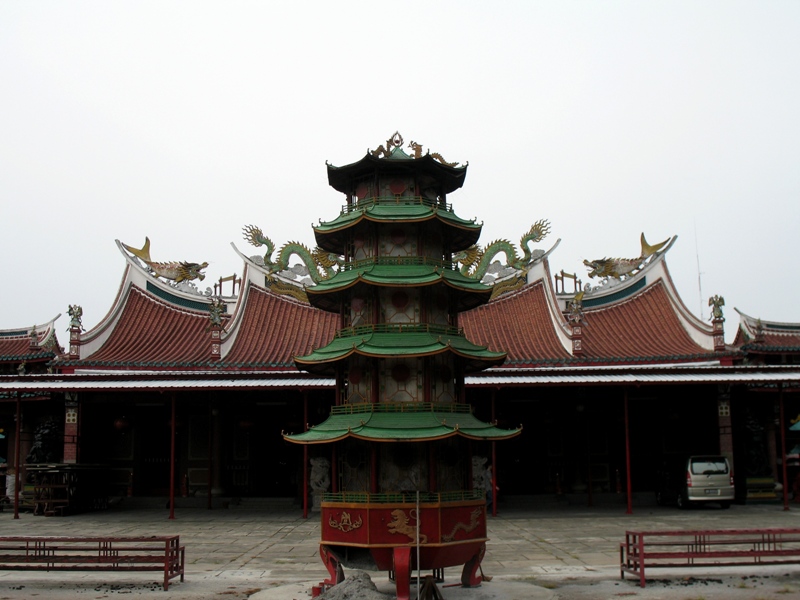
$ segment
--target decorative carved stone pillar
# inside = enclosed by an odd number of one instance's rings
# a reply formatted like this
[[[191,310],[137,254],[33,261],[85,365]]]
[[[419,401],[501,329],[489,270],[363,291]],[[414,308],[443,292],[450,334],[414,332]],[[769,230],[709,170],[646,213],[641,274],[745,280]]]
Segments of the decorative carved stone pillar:
[[[65,415],[64,432],[63,463],[74,464],[79,462],[79,417],[80,405],[78,401],[77,394],[71,394],[68,392],[65,399]]]
[[[732,423],[730,399],[730,389],[728,385],[720,385],[718,388],[717,399],[718,415],[719,443],[720,453],[728,459],[733,469],[733,444]]]
[[[572,352],[573,356],[580,357],[584,355],[582,343],[582,326],[572,326]]]
[[[30,333],[29,352],[35,353],[39,351],[38,334],[35,324]]]
[[[210,348],[211,360],[220,360],[221,356],[221,343],[222,321],[222,316],[226,311],[226,305],[220,298],[213,298],[209,307],[209,323],[207,330],[210,334],[211,345]]]
[[[221,328],[217,326],[213,326],[210,328],[211,344],[211,360],[220,360],[221,356],[220,342],[221,334]]]
[[[82,308],[78,305],[69,305],[68,314],[70,317],[70,325],[69,329],[70,333],[69,352],[69,360],[79,360],[80,358],[81,334],[83,330],[82,323]]]
[[[725,352],[724,329],[723,325],[725,320],[723,314],[722,307],[725,304],[723,296],[716,295],[709,298],[709,306],[713,307],[711,317],[713,330],[714,352]]]
[[[716,352],[724,352],[726,348],[725,349],[724,334],[724,317],[719,319],[714,319],[712,322],[713,328],[714,350]]]
[[[572,352],[573,356],[580,357],[584,355],[584,350],[582,342],[582,330],[586,323],[585,317],[582,308],[582,298],[585,292],[580,292],[569,302],[567,318],[572,328]]]

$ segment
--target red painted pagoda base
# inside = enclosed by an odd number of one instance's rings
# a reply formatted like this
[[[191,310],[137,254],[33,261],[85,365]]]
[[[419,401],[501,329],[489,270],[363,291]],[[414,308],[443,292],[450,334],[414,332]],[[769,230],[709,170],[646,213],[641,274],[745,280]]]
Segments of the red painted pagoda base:
[[[323,501],[322,506],[322,536],[320,552],[323,561],[330,574],[323,585],[335,585],[344,579],[343,566],[388,571],[394,574],[398,600],[409,599],[412,570],[436,570],[463,564],[461,583],[466,587],[479,585],[482,580],[478,573],[485,552],[486,536],[486,508],[484,499],[477,499],[473,493],[447,495],[427,494],[418,502],[409,502],[413,494],[382,495],[366,494],[330,495],[342,497],[342,501]]]

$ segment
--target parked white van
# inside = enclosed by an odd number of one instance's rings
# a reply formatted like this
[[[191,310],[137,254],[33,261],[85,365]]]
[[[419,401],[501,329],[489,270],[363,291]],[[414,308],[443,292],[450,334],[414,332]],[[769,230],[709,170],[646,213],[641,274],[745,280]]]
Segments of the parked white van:
[[[700,455],[689,457],[664,468],[659,477],[659,486],[657,492],[658,504],[676,503],[680,508],[688,508],[692,503],[709,502],[719,503],[722,508],[729,508],[735,496],[733,473],[726,457],[718,455]]]

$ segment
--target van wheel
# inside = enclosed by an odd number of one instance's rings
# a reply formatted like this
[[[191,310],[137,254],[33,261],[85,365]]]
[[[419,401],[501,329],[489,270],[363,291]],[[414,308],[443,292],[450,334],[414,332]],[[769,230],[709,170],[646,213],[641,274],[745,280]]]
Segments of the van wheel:
[[[677,504],[679,509],[685,510],[689,508],[690,503],[683,493],[679,493],[677,497]]]
[[[722,509],[729,509],[731,505],[731,503],[726,501],[727,502],[721,502],[720,505]]]

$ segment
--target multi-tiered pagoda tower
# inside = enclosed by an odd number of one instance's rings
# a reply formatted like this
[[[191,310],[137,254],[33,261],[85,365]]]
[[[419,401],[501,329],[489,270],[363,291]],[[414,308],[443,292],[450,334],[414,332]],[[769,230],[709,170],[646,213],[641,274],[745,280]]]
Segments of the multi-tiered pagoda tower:
[[[360,564],[368,557],[377,569],[395,572],[398,598],[407,598],[412,568],[436,569],[463,564],[462,583],[475,586],[481,581],[477,574],[487,541],[485,488],[472,478],[473,441],[497,441],[518,435],[521,430],[502,430],[475,417],[465,398],[464,375],[503,363],[505,355],[471,343],[459,327],[459,313],[487,302],[493,289],[458,271],[453,255],[475,245],[482,225],[456,216],[446,196],[463,185],[467,168],[444,162],[439,154],[422,154],[422,148],[412,141],[413,154],[406,154],[399,133],[356,163],[341,167],[328,166],[329,184],[347,197],[339,216],[314,228],[317,244],[323,251],[344,258],[338,273],[305,290],[312,305],[340,315],[340,327],[331,343],[294,360],[301,369],[336,377],[336,403],[327,419],[303,433],[284,436],[291,442],[314,445],[317,457],[330,460],[331,491],[322,496],[321,555],[332,576],[326,583],[335,584],[343,579],[341,565]]]

